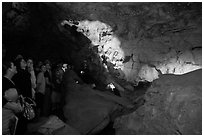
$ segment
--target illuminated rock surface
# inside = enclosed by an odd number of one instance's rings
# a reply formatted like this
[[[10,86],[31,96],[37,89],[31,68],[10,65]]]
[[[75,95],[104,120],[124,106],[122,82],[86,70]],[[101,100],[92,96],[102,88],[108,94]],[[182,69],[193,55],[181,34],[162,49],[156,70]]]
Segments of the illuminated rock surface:
[[[57,33],[53,36],[42,36],[46,39],[50,37],[55,37],[56,41],[61,41],[56,37],[60,37],[63,46],[57,51],[62,50],[61,55],[63,58],[67,58],[63,49],[73,49],[72,44],[67,41],[70,47],[66,47],[66,41],[57,30],[56,25],[62,23],[64,19],[73,21],[78,31],[83,33],[88,38],[93,45],[85,44],[79,36],[74,36],[72,32],[66,33],[67,40],[70,39],[75,43],[79,43],[74,47],[80,49],[79,45],[84,45],[92,47],[97,46],[99,59],[104,60],[100,57],[105,53],[107,60],[115,65],[114,68],[123,70],[119,77],[136,84],[139,81],[151,81],[158,78],[159,73],[166,74],[182,74],[201,68],[202,31],[201,27],[202,23],[200,3],[117,3],[83,3],[45,3],[32,6],[26,3],[13,3],[11,11],[5,3],[3,13],[5,13],[3,17],[8,20],[7,24],[8,28],[4,27],[4,30],[12,30],[12,32],[25,31],[30,31],[28,27],[35,27],[35,23],[40,24],[53,33]],[[39,35],[47,32],[43,32],[34,30],[37,37],[43,37]],[[36,16],[41,16],[42,21],[35,20]],[[42,12],[44,8],[48,11]],[[85,50],[81,50],[86,54],[87,54]],[[40,13],[35,15],[33,12]],[[52,45],[53,49],[56,47]],[[5,31],[2,32],[6,35]]]
[[[201,53],[202,42],[201,19],[200,21],[199,11],[196,11],[190,3],[185,3],[177,5],[173,3],[168,5],[163,3],[152,4],[148,3],[147,4],[141,3],[115,3],[111,4],[103,3],[96,3],[92,4],[86,3],[81,4],[75,3],[56,3],[64,8],[71,7],[69,8],[83,17],[93,21],[83,23],[83,19],[78,19],[81,24],[77,25],[80,28],[87,28],[82,32],[96,45],[102,45],[106,46],[109,40],[111,40],[111,35],[115,35],[119,39],[120,43],[111,45],[112,49],[109,54],[105,54],[111,63],[115,64],[112,58],[113,54],[118,51],[115,47],[119,46],[122,53],[118,60],[121,58],[125,59],[126,56],[132,56],[127,62],[121,64],[120,66],[115,68],[121,68],[125,75],[123,78],[131,82],[140,81],[152,81],[158,77],[159,73],[166,74],[183,74],[201,68],[201,62],[195,63],[202,55],[193,53],[196,48]],[[108,39],[106,35],[102,35],[104,31],[109,31]],[[107,48],[104,48],[103,52],[107,52]],[[100,21],[101,22],[93,23],[96,21]],[[100,26],[107,26],[105,27],[98,27]],[[101,41],[100,39],[107,39]]]

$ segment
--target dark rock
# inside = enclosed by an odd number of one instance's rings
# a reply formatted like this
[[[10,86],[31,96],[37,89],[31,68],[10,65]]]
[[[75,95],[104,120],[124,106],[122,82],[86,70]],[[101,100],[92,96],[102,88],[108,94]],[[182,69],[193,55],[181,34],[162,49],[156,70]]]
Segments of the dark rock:
[[[187,135],[198,134],[202,134],[202,79],[201,74],[202,76],[202,70],[197,70],[180,76],[176,75],[164,75],[160,78],[154,81],[151,86],[147,91],[145,95],[145,99],[146,101],[144,105],[137,110],[131,114],[120,117],[115,120],[114,126],[116,130],[116,134],[160,134],[164,135],[169,134],[173,135],[174,134],[183,134]]]
[[[96,133],[100,131],[107,126],[110,120],[110,114],[117,109],[118,105],[116,104],[119,104],[123,105],[127,107],[131,107],[131,103],[121,98],[111,94],[107,94],[93,89],[89,86],[83,83],[79,77],[72,70],[68,70],[65,74],[64,85],[64,92],[65,105],[63,109],[64,110],[64,114],[66,121],[66,123],[75,128],[82,134],[92,134]]]

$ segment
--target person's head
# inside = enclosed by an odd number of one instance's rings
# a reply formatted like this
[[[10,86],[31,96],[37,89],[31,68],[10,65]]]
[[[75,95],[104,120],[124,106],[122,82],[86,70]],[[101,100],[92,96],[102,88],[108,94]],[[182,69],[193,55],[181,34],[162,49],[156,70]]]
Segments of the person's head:
[[[3,61],[3,68],[2,66],[3,75],[15,75],[17,72],[16,67],[13,62],[9,61],[5,61],[4,63]]]
[[[38,67],[39,67],[44,63],[42,61],[38,61],[37,66]]]
[[[20,58],[22,58],[24,57],[20,54],[18,54],[15,59],[16,60]]]
[[[28,59],[27,62],[27,66],[28,68],[33,67],[33,60],[32,59]]]
[[[45,63],[46,70],[50,70],[51,69],[51,65],[49,60],[46,60]]]
[[[46,70],[50,70],[51,68],[51,64],[49,60],[46,60],[44,64],[45,64],[46,68]]]
[[[22,59],[20,63],[20,65],[21,69],[25,69],[27,65],[26,61],[23,59]]]
[[[43,63],[40,67],[41,72],[45,73],[46,71],[46,67]]]
[[[46,70],[50,70],[51,68],[50,64],[46,63],[48,64],[45,64],[46,68]]]
[[[9,101],[14,101],[15,102],[18,98],[18,93],[16,89],[14,88],[10,88],[6,90],[5,93],[4,97]]]
[[[23,59],[25,58],[19,58],[15,60],[15,64],[17,68],[17,70],[22,69],[24,69],[25,70],[27,65],[25,60]]]
[[[64,72],[62,68],[57,68],[55,72],[55,74],[56,78],[62,80],[63,74]]]

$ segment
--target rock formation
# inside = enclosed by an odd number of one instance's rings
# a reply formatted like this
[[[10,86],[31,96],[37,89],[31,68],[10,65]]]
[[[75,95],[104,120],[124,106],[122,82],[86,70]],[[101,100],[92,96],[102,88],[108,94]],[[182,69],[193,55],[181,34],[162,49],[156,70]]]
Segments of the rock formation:
[[[147,91],[145,95],[145,99],[146,101],[144,105],[132,113],[118,117],[115,121],[114,126],[116,129],[116,134],[141,134],[145,135],[150,134],[150,135],[157,134],[163,135],[169,134],[174,135],[178,134],[187,135],[198,134],[202,134],[202,80],[201,76],[202,74],[202,70],[197,70],[180,76],[171,74],[167,74],[158,79],[153,82],[151,87]]]
[[[110,116],[115,110],[120,112],[121,107],[129,113],[123,116],[116,116],[117,118],[114,122],[114,126],[117,134],[201,134],[201,104],[202,100],[201,95],[201,73],[202,63],[202,3],[163,3],[111,2],[107,3],[103,2],[84,2],[76,3],[72,2],[38,3],[15,2],[9,3],[4,2],[2,5],[2,23],[3,59],[13,59],[16,55],[21,54],[34,59],[34,61],[48,59],[52,62],[59,60],[73,66],[76,73],[73,77],[68,75],[64,81],[65,85],[64,90],[65,94],[63,99],[65,100],[64,112],[67,124],[73,127],[82,134],[94,134],[103,129],[110,121]],[[119,93],[120,97],[110,94],[103,93],[108,85],[112,85]],[[84,71],[89,80],[84,80],[85,83],[81,84],[77,75]],[[88,84],[95,84],[98,89],[94,90]],[[141,107],[133,112],[133,108],[139,108],[134,106],[136,104]],[[77,81],[74,80],[75,76],[77,76]],[[141,99],[141,103],[137,102]]]
[[[91,40],[94,46],[98,46],[98,51],[101,56],[101,49],[107,58],[107,60],[114,64],[116,69],[122,69],[123,73],[125,74],[123,78],[128,81],[132,82],[145,81],[152,81],[158,78],[159,73],[166,74],[183,74],[201,68],[201,61],[195,61],[201,57],[202,38],[201,25],[201,15],[198,10],[194,9],[193,3],[166,4],[162,3],[146,3],[148,4],[140,3],[114,3],[110,4],[106,3],[91,3],[93,4],[85,3],[81,4],[75,3],[66,4],[58,3],[56,4],[66,9],[68,7],[75,12],[89,20],[84,22],[84,19],[74,19],[79,22],[77,25],[80,31]],[[131,56],[128,61],[124,62],[125,57],[129,56]],[[115,36],[118,40],[111,43]],[[195,49],[197,50],[198,54],[195,54]]]
[[[97,46],[95,51],[99,56],[104,54],[108,62],[112,62],[115,71],[119,73],[118,77],[136,84],[140,81],[152,81],[158,78],[160,73],[165,74],[183,74],[201,68],[202,31],[201,26],[202,22],[201,13],[201,3],[124,3],[116,2],[110,3],[60,3],[21,3],[3,4],[3,42],[11,39],[16,42],[5,42],[6,45],[14,45],[19,44],[18,52],[20,48],[32,49],[36,48],[43,51],[48,47],[49,52],[44,51],[48,57],[50,52],[55,56],[62,58],[71,60],[75,59],[80,64],[83,59],[78,59],[76,53],[81,50],[80,54],[85,54],[83,58],[87,57],[87,52],[86,48],[92,48]],[[63,30],[58,27],[65,20],[72,21],[78,32],[82,32],[89,40],[85,40],[81,35],[76,33],[74,29]],[[22,43],[21,36],[27,37],[31,40],[38,39],[35,43],[31,44],[29,48],[25,46],[28,42]],[[48,43],[47,39],[53,41]],[[62,48],[57,49],[58,45]],[[82,49],[82,46],[87,47]],[[52,52],[56,49],[57,52]],[[34,52],[29,55],[34,55]],[[11,31],[13,37],[11,38]],[[104,60],[100,57],[99,59]]]

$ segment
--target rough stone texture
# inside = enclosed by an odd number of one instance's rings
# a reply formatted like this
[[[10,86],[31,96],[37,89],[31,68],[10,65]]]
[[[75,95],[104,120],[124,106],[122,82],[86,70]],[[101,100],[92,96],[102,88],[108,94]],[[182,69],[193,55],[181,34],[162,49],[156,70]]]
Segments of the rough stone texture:
[[[179,109],[178,113],[171,114],[157,108],[165,108],[159,105],[165,105],[163,102],[171,102],[171,96],[175,98],[175,103],[173,102],[167,110],[172,109],[172,106],[177,106],[176,102],[183,106],[182,102],[194,100],[194,93],[200,95],[201,87],[197,86],[195,82],[198,78],[201,82],[199,75],[196,79],[190,78],[183,78],[184,76],[163,76],[159,74],[183,74],[197,69],[202,68],[202,3],[120,3],[118,2],[112,3],[17,3],[3,3],[2,6],[2,39],[4,47],[4,58],[13,57],[17,54],[24,54],[37,60],[51,59],[51,61],[56,60],[61,60],[73,64],[76,70],[81,71],[84,60],[88,62],[88,68],[93,79],[96,85],[104,88],[108,83],[116,83],[115,86],[122,91],[135,91],[131,84],[136,84],[140,81],[152,81],[159,78],[148,92],[149,93],[155,92],[153,97],[149,99],[149,94],[146,94],[147,104],[133,113],[128,121],[125,116],[119,120],[125,124],[116,123],[117,133],[121,134],[192,134],[190,132],[197,134],[196,126],[200,127],[200,125],[188,118],[192,124],[184,124],[181,127],[182,119],[186,122],[184,117],[194,117],[193,113],[188,113],[188,115],[178,115],[182,109]],[[72,84],[72,88],[79,92],[79,98],[73,91],[73,98],[66,97],[67,103],[72,105],[67,105],[65,111],[70,111],[73,117],[72,126],[78,129],[82,134],[86,134],[91,130],[93,125],[97,125],[100,120],[105,122],[94,130],[100,131],[107,123],[108,119],[108,115],[114,103],[102,100],[102,97],[90,96],[91,100],[86,100],[91,93],[87,91],[81,93],[81,88],[76,84]],[[110,33],[95,33],[95,31],[101,31],[94,28],[90,32],[98,36],[92,36],[96,44],[105,44],[110,35],[117,37],[119,41],[113,41],[113,44],[117,43],[124,54],[121,69],[115,69],[113,64],[109,62],[105,67],[100,56],[96,54],[97,50],[91,40],[81,33],[77,32],[76,28],[67,26],[65,27],[60,24],[65,20],[73,20],[74,22],[87,20],[101,22],[110,26]],[[90,109],[83,111],[78,108],[79,112],[72,113],[74,107],[83,108],[87,108],[85,103],[83,103],[82,99],[95,108],[94,112]],[[117,48],[112,48],[110,58],[113,59],[113,54]],[[85,119],[90,117],[90,111],[93,116],[92,125],[89,119]],[[79,121],[78,117],[73,114],[79,114],[84,117]],[[188,125],[195,128],[188,131]],[[151,121],[149,115],[154,113],[154,115]],[[180,77],[185,80],[179,83]],[[165,83],[169,77],[174,77]],[[69,115],[67,115],[67,122],[69,123]],[[201,108],[197,110],[198,104],[195,111],[201,111]],[[153,107],[150,102],[156,103]],[[161,97],[156,96],[157,91]],[[87,126],[81,125],[82,121]],[[103,103],[97,103],[100,99]],[[161,116],[157,117],[161,111]],[[177,95],[180,99],[177,101]],[[175,117],[180,118],[177,121]],[[175,127],[175,121],[178,123]],[[97,43],[101,39],[101,43]],[[195,90],[190,89],[195,87]]]
[[[88,20],[90,25],[90,21],[97,21],[106,24],[111,32],[109,33],[119,40],[118,44],[124,54],[124,62],[119,64],[122,72],[118,78],[126,80],[135,84],[139,81],[151,81],[159,76],[160,73],[165,74],[182,74],[201,68],[202,64],[202,28],[202,10],[201,3],[130,3],[110,2],[112,3],[90,3],[84,2],[76,3],[70,2],[72,3],[17,3],[19,2],[7,4],[7,3],[3,4],[3,41],[6,46],[10,44],[12,50],[12,45],[20,45],[14,50],[19,52],[23,49],[27,49],[30,55],[35,55],[44,56],[52,58],[57,57],[73,61],[78,68],[86,56],[87,52],[86,48],[81,49],[83,46],[90,47],[90,42],[69,28],[65,31],[60,27],[60,23],[64,20],[83,21]],[[102,40],[101,45],[105,43],[104,39],[108,38],[110,35],[97,33],[104,29],[103,27],[98,29],[92,26],[87,33],[91,33],[93,37],[90,38],[90,41],[95,41],[96,44],[99,40]],[[80,59],[77,58],[79,50],[84,56]],[[22,37],[26,37],[30,41],[24,43]],[[112,48],[112,53],[119,49]],[[28,48],[28,44],[33,45]],[[111,54],[110,61],[113,59]],[[35,41],[31,44],[29,42],[31,41]],[[38,53],[41,49],[42,53]]]
[[[147,91],[145,95],[145,99],[146,101],[144,105],[132,113],[127,115],[122,116],[116,119],[114,125],[115,130],[116,128],[116,134],[177,134],[202,134],[202,79],[201,74],[202,76],[202,70],[197,70],[180,76],[171,74],[161,76],[161,77],[153,82],[151,87]]]
[[[64,89],[63,87],[64,92],[64,96],[65,104],[63,108],[64,115],[66,120],[66,123],[71,126],[78,130],[81,134],[93,134],[97,133],[107,126],[107,125],[110,121],[110,114],[117,109],[120,109],[119,104],[126,107],[133,107],[131,103],[128,101],[119,97],[109,93],[109,94],[101,92],[97,90],[92,89],[91,87],[83,83],[83,81],[71,70],[70,70],[65,73],[64,80]],[[78,81],[77,83],[75,82]]]
[[[133,54],[133,59],[131,59],[127,62],[123,64],[122,70],[126,76],[123,78],[131,82],[146,81],[152,81],[158,77],[159,73],[166,74],[182,74],[201,68],[201,63],[202,62],[198,61],[202,54],[193,54],[194,47],[199,47],[201,52],[202,43],[201,20],[201,14],[197,7],[195,3],[167,3],[169,4],[161,3],[91,3],[85,3],[81,4],[77,3],[56,3],[65,9],[69,7],[74,13],[78,13],[83,18],[75,18],[79,21],[85,19],[94,21],[98,20],[111,26],[113,30],[113,34],[117,36],[121,42],[120,46],[124,52],[124,56],[129,56]],[[99,36],[95,36],[103,39],[103,36]],[[90,33],[94,30],[90,28]],[[91,33],[95,35],[95,32]],[[97,39],[93,39],[94,42]]]

